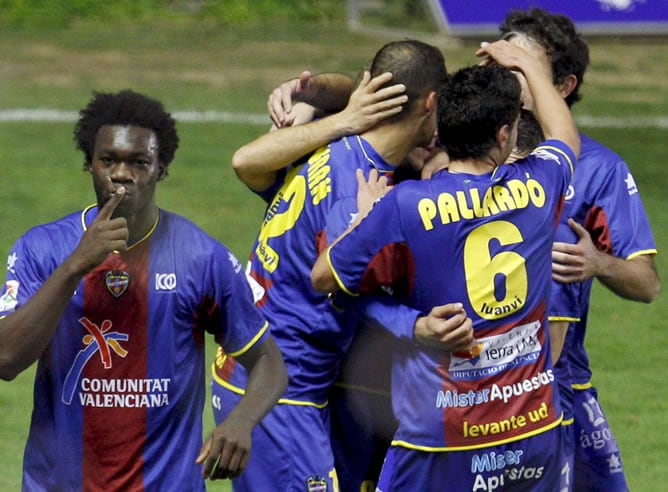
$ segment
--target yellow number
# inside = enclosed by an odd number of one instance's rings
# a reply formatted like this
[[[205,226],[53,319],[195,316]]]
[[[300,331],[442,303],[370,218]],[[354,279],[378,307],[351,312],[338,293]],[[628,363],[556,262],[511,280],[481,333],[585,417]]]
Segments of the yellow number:
[[[330,470],[328,474],[328,477],[332,480],[332,484],[333,492],[339,492],[339,487],[338,478],[335,467],[334,469]]]
[[[360,492],[374,492],[376,488],[376,485],[374,481],[370,480],[364,480],[361,484],[360,488]]]
[[[285,183],[278,192],[269,207],[259,234],[258,241],[255,252],[265,269],[269,272],[274,272],[278,266],[280,258],[277,252],[271,248],[268,242],[271,238],[278,237],[293,228],[303,210],[306,194],[306,181],[304,176],[296,174],[301,167],[295,167],[288,172]],[[287,203],[287,209],[279,214],[278,210],[282,203]]]
[[[521,231],[513,224],[506,221],[497,221],[482,225],[472,231],[467,238],[464,248],[464,265],[468,295],[472,306],[478,315],[486,319],[497,319],[515,312],[525,305],[527,293],[527,276],[525,260],[520,254],[512,251],[504,251],[491,256],[490,243],[494,240],[502,246],[523,242]],[[496,276],[502,276],[505,283],[505,293],[502,299],[498,299],[495,284]]]

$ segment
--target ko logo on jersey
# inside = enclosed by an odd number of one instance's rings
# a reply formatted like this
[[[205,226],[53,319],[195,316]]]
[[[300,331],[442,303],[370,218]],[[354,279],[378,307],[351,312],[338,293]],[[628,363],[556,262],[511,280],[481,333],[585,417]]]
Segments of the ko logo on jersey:
[[[155,289],[158,291],[171,291],[175,289],[177,285],[176,274],[174,273],[155,273]]]

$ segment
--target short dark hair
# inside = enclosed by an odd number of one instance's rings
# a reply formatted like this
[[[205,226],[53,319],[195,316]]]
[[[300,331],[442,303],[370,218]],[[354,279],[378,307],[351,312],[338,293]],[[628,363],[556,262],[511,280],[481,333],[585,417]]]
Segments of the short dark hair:
[[[438,131],[439,139],[451,160],[467,158],[479,158],[487,155],[496,143],[496,133],[504,124],[513,125],[521,110],[521,86],[515,75],[507,68],[495,64],[487,66],[472,66],[463,68],[452,75],[439,93],[438,106]]]
[[[518,126],[518,134],[516,146],[515,145],[517,152],[523,155],[529,155],[539,144],[545,140],[541,127],[533,112],[525,109],[522,109],[520,113],[520,118]]]
[[[391,42],[386,44],[377,52],[372,61],[369,70],[372,78],[386,72],[391,72],[394,78],[386,85],[404,84],[406,88],[405,94],[408,98],[407,102],[403,105],[404,109],[392,119],[401,119],[406,116],[419,98],[430,91],[437,92],[448,76],[444,56],[439,49],[431,45],[415,40],[410,39]]]
[[[579,89],[584,80],[584,74],[589,64],[589,50],[588,46],[582,37],[576,30],[574,23],[567,16],[559,14],[552,14],[543,9],[536,8],[525,10],[511,10],[499,28],[504,38],[512,37],[512,33],[520,33],[526,35],[544,48],[552,66],[553,82],[556,85],[564,81],[566,77],[571,74],[575,75],[577,79],[577,84],[575,88],[565,99],[569,107],[581,99]]]
[[[159,146],[158,157],[160,162],[167,168],[173,159],[179,143],[175,120],[170,113],[166,112],[161,102],[131,90],[124,90],[114,93],[106,93],[94,92],[93,97],[89,102],[79,113],[79,118],[74,131],[74,139],[79,150],[83,151],[85,157],[84,168],[91,164],[97,133],[102,126],[111,125],[134,126],[150,129],[156,134]]]

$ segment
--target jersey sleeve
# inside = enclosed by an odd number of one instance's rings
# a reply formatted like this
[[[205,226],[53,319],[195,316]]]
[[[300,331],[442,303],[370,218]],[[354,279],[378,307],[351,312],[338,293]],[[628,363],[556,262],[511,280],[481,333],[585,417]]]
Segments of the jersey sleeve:
[[[553,161],[557,162],[564,181],[563,190],[564,194],[571,181],[573,175],[575,162],[576,162],[575,155],[570,147],[558,140],[547,140],[539,145],[530,155],[539,157],[548,161]]]
[[[335,307],[343,310],[348,314],[367,325],[375,326],[388,332],[398,338],[413,340],[415,321],[423,314],[419,311],[401,303],[395,298],[389,295],[358,296],[354,297],[341,293],[337,293],[332,301]]]
[[[5,282],[0,299],[0,317],[4,317],[14,311],[34,295],[46,279],[42,273],[40,268],[36,261],[36,257],[28,246],[28,242],[24,236],[17,240],[11,249],[8,256],[6,277]]]
[[[401,255],[405,249],[394,250],[392,245],[404,243],[396,199],[396,189],[394,189],[377,202],[369,214],[358,225],[335,244],[326,250],[327,260],[340,289],[351,295],[359,295],[364,285],[364,293],[371,293],[377,288],[400,280],[402,260]],[[379,279],[383,279],[382,285]]]
[[[242,354],[256,344],[261,343],[268,335],[268,323],[253,302],[253,294],[247,282],[244,270],[238,259],[226,248],[220,245],[209,264],[210,271],[208,281],[210,287],[215,294],[215,304],[220,315],[211,316],[214,322],[211,326],[217,342],[223,346],[228,355],[235,356]]]

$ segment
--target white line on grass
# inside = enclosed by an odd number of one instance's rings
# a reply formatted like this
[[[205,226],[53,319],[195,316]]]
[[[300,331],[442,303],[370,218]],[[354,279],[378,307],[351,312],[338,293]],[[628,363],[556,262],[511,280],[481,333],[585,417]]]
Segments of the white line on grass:
[[[252,113],[241,113],[222,111],[176,111],[171,114],[180,122],[196,123],[219,122],[225,123],[269,125],[269,118],[266,114]],[[664,116],[646,117],[616,117],[606,116],[598,117],[585,115],[575,116],[578,124],[587,127],[614,128],[653,128],[668,129],[668,117]],[[78,116],[78,112],[48,109],[12,109],[8,110],[0,110],[0,122],[24,122],[28,121],[43,122],[75,122]]]

